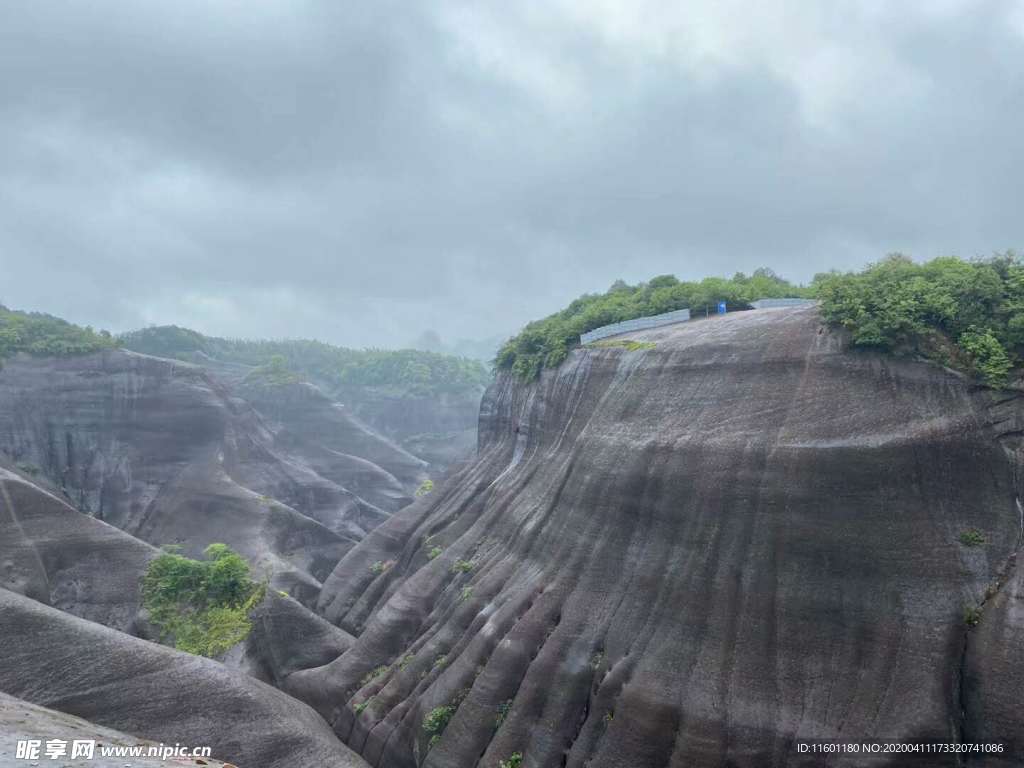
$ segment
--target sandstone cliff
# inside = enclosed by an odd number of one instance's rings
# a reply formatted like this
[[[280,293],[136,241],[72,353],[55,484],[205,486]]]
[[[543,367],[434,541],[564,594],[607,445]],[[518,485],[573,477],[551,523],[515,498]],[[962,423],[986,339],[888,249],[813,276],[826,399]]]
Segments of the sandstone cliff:
[[[49,481],[78,509],[153,545],[179,544],[194,557],[211,542],[222,541],[248,557],[259,573],[274,574],[274,584],[307,602],[315,601],[321,581],[354,542],[385,518],[388,513],[344,487],[344,472],[332,479],[328,462],[313,462],[280,446],[275,432],[250,405],[197,366],[112,349],[79,358],[10,358],[0,372],[0,446],[8,461]]]
[[[327,618],[359,637],[332,663],[284,675],[284,688],[316,706],[342,739],[375,766],[494,767],[518,751],[529,766],[799,766],[794,741],[816,739],[976,740],[987,736],[1012,743],[1004,764],[1020,764],[1023,725],[1013,701],[1019,688],[1024,632],[1014,560],[1021,532],[1018,395],[994,394],[931,364],[853,351],[809,309],[753,311],[630,335],[655,344],[654,349],[582,349],[533,384],[499,377],[481,407],[479,457],[440,490],[391,517],[344,557],[326,582],[317,605]],[[959,539],[970,530],[985,543],[968,547]],[[940,756],[932,764],[954,766],[959,758]]]
[[[157,550],[114,527],[77,511],[60,498],[15,473],[0,467],[0,586],[81,617],[127,632],[134,632],[140,605],[140,581],[149,561],[157,555]]]

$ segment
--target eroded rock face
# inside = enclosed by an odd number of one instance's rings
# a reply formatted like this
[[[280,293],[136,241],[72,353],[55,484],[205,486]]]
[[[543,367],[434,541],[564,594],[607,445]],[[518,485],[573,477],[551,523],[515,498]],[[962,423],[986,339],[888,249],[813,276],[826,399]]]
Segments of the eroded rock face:
[[[140,607],[140,585],[142,576],[150,560],[157,555],[157,550],[116,528],[79,512],[59,498],[13,472],[0,468],[0,586],[81,617],[127,632],[134,632]]]
[[[391,396],[385,393],[364,391],[356,395],[342,391],[337,394],[360,420],[373,425],[376,429],[431,465],[430,474],[438,478],[448,467],[472,456],[477,442],[476,424],[482,390],[473,390],[459,393],[443,393],[429,397]]]
[[[630,335],[657,344],[652,350],[584,349],[531,385],[500,377],[481,404],[479,458],[442,488],[393,516],[347,554],[326,582],[317,605],[326,617],[359,638],[331,664],[290,674],[284,688],[316,706],[343,740],[376,766],[493,766],[519,751],[526,765],[583,767],[800,765],[795,739],[959,741],[988,702],[1002,712],[1006,705],[984,691],[965,716],[964,660],[973,652],[963,614],[1005,570],[1019,542],[1017,466],[993,427],[992,398],[960,377],[931,365],[849,350],[809,309],[753,311]],[[424,718],[446,706],[450,721],[431,746]],[[970,528],[983,533],[986,545],[966,548],[957,537]],[[1009,655],[991,673],[1006,672],[1017,691],[1020,674]],[[999,643],[1019,624],[1016,609],[990,642]],[[1003,740],[1021,736],[1019,718],[1004,718]],[[957,764],[954,756],[939,756],[933,765]]]
[[[439,478],[453,465],[469,458],[474,454],[477,442],[477,420],[483,387],[466,387],[452,391],[418,395],[408,392],[397,393],[384,388],[363,387],[345,388],[324,380],[314,380],[316,386],[304,385],[307,390],[314,389],[327,397],[339,411],[328,419],[335,422],[340,414],[353,422],[349,425],[335,423],[335,438],[347,434],[354,428],[377,440],[383,437],[387,443],[416,458],[420,465],[413,470],[420,473],[425,463],[430,477]],[[230,386],[248,390],[247,398],[251,395],[252,375],[260,370],[249,365],[224,361],[197,351],[182,358],[193,361]],[[281,402],[288,400],[275,393],[272,399],[276,412],[284,416],[283,423],[307,422],[311,414],[289,408],[280,411]],[[411,471],[407,459],[398,459],[398,464],[379,462],[384,469],[404,481]],[[343,451],[369,458],[384,450],[383,446],[373,447],[373,454],[360,453],[347,446]],[[293,393],[300,394],[300,388],[292,386]],[[305,406],[313,405],[307,400]]]
[[[314,711],[271,687],[210,660],[181,653],[72,616],[0,588],[0,645],[4,650],[4,663],[0,665],[0,689],[9,695],[153,741],[211,747],[213,756],[240,766],[292,768],[299,766],[330,766],[336,768],[358,768],[366,764],[342,745]]]
[[[309,436],[292,450],[248,403],[196,366],[113,349],[89,356],[63,359],[18,358],[6,361],[0,373],[0,444],[10,461],[48,478],[81,510],[154,545],[181,544],[188,555],[197,556],[210,542],[224,542],[250,559],[258,573],[274,573],[274,585],[309,603],[315,602],[321,582],[345,551],[408,498],[385,470],[363,467],[368,486],[376,479],[383,484],[367,491],[389,509],[367,501],[343,486],[358,461],[335,450],[336,446],[316,446]],[[315,458],[303,456],[317,449]]]
[[[270,590],[263,601],[251,614],[252,628],[245,642],[229,653],[225,662],[279,688],[290,674],[296,671],[320,666],[334,660],[352,646],[355,640],[350,634],[328,622],[295,600]]]
[[[408,504],[414,491],[427,476],[427,463],[360,423],[344,404],[334,402],[315,386],[306,382],[270,383],[248,379],[236,385],[236,391],[263,415],[274,434],[276,445],[286,452],[299,455],[322,476],[329,477],[364,500],[387,512],[392,512]]]

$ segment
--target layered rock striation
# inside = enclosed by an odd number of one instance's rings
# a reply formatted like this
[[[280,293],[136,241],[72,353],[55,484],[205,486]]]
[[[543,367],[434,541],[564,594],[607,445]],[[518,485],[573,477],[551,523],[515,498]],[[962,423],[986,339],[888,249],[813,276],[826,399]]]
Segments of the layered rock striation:
[[[338,736],[374,766],[493,767],[521,752],[524,765],[589,768],[813,765],[795,750],[797,741],[873,739],[954,742],[991,738],[1017,744],[1002,760],[1019,763],[1022,722],[1011,702],[1019,687],[1024,632],[1015,559],[1021,532],[1018,393],[992,393],[936,365],[849,349],[842,335],[825,328],[813,308],[752,311],[629,335],[644,348],[582,348],[533,384],[499,376],[481,405],[479,456],[438,491],[395,514],[346,554],[323,586],[317,609],[357,639],[330,664],[285,673],[280,684],[327,717]],[[938,755],[932,765],[956,765],[961,756]],[[984,539],[977,547],[960,541],[968,531]],[[971,756],[970,765],[1000,760]]]
[[[75,510],[66,501],[16,473],[0,467],[0,587],[21,594],[81,617],[130,633],[136,633],[139,615],[141,579],[149,561],[157,555],[156,549],[112,526]]]
[[[290,423],[269,420],[234,391],[198,366],[115,349],[85,356],[66,358],[15,357],[0,368],[0,448],[9,463],[45,480],[81,511],[154,545],[176,544],[195,557],[211,542],[223,542],[245,555],[261,574],[273,574],[274,584],[308,603],[315,602],[323,578],[353,544],[408,500],[422,462],[355,426],[321,444],[321,433],[304,433],[303,427],[316,424],[316,413],[331,413],[330,402],[313,390],[295,403],[283,402],[277,407],[296,418]],[[404,487],[393,473],[358,455],[360,451],[408,470]],[[358,487],[366,498],[345,485]],[[353,453],[343,453],[347,441]]]

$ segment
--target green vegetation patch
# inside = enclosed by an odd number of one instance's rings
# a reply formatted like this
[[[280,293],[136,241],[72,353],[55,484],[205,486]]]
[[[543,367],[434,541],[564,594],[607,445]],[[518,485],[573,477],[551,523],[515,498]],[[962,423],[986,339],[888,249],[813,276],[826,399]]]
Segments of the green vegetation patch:
[[[513,752],[507,760],[501,760],[499,763],[500,768],[521,768],[523,757],[520,752]]]
[[[900,254],[893,254],[857,273],[816,275],[813,286],[822,302],[822,314],[826,320],[849,330],[854,345],[898,351],[912,351],[946,365],[970,371],[990,386],[1002,387],[1024,348],[1024,265],[1013,252],[968,262],[955,257],[943,257],[919,264]]]
[[[21,352],[37,356],[68,356],[86,354],[118,346],[113,337],[106,331],[95,332],[91,327],[81,327],[47,314],[15,311],[0,305],[0,361]]]
[[[970,529],[961,533],[959,537],[958,537],[961,544],[968,547],[976,547],[984,544],[986,540],[982,534],[976,529]]]
[[[302,377],[288,369],[284,356],[274,354],[266,363],[257,367],[247,374],[243,383],[251,386],[262,387],[279,387],[301,382]]]
[[[965,608],[964,615],[965,624],[969,627],[975,627],[980,623],[982,616],[982,611],[980,607],[969,606]]]
[[[449,723],[457,709],[457,705],[446,705],[433,708],[425,717],[422,724],[424,732],[430,735],[429,746],[432,747],[440,740],[441,735]]]
[[[670,275],[658,276],[644,283],[629,285],[619,280],[603,294],[587,294],[575,300],[566,308],[543,319],[529,323],[521,332],[504,344],[498,352],[495,362],[497,369],[511,370],[523,379],[532,380],[546,367],[556,367],[566,358],[570,350],[578,345],[580,334],[613,323],[688,308],[695,314],[707,309],[713,313],[719,302],[725,301],[729,311],[750,308],[750,302],[762,298],[811,298],[812,289],[791,284],[767,268],[757,269],[751,277],[739,272],[730,279],[712,277],[696,282],[683,282]]]
[[[150,614],[150,620],[159,631],[162,641],[186,652],[209,657],[218,656],[246,638],[251,630],[250,612],[263,598],[266,586],[251,579],[249,565],[242,557],[223,544],[217,543],[206,548],[203,560],[192,560],[173,551],[165,552],[151,562],[143,578],[142,589],[143,604]]]
[[[374,680],[387,674],[390,668],[385,665],[380,665],[369,672],[360,680],[360,688],[364,687]]]

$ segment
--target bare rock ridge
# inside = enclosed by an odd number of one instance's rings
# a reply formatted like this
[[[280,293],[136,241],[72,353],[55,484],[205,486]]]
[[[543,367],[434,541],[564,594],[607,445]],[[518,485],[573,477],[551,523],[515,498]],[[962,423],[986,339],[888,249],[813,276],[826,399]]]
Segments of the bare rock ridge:
[[[287,451],[300,454],[320,473],[334,479],[363,499],[390,513],[411,502],[411,493],[426,477],[427,463],[373,431],[354,417],[344,405],[334,402],[315,386],[306,382],[271,383],[248,379],[235,386],[238,394],[255,407],[271,426],[277,444]]]
[[[6,659],[0,667],[0,690],[10,696],[76,716],[105,727],[162,743],[212,747],[213,756],[246,768],[294,768],[298,766],[329,766],[333,768],[358,768],[366,764],[341,744],[314,711],[273,688],[211,660],[181,653],[78,618],[0,588],[0,642]],[[12,703],[0,700],[0,708],[6,710]]]
[[[270,591],[251,615],[253,627],[245,643],[231,652],[225,662],[238,667],[260,680],[279,687],[291,672],[323,665],[335,659],[351,647],[355,640],[350,634],[328,622],[293,599]]]
[[[219,664],[128,637],[140,631],[139,588],[147,563],[159,551],[116,528],[72,508],[65,501],[15,472],[0,468],[0,645],[4,650],[4,663],[0,665],[0,690],[152,740],[215,746],[217,756],[245,765],[319,765],[358,766],[364,763],[343,747],[316,714],[276,691],[257,685],[252,677],[274,683],[286,672],[327,662],[349,648],[354,639],[296,602],[271,590],[253,615],[254,626],[237,664],[253,677]],[[0,694],[0,765],[15,765],[13,736],[50,740],[73,730],[75,738],[96,738],[105,743],[138,744],[139,739],[60,715]],[[96,764],[124,766],[125,759],[106,763],[96,758]],[[261,723],[249,739],[253,719]],[[106,631],[99,623],[122,632]],[[46,604],[61,611],[44,610]]]
[[[194,365],[116,350],[81,357],[40,359],[22,356],[6,360],[0,374],[0,640],[6,656],[0,676],[1,691],[146,738],[215,744],[219,756],[247,765],[363,765],[310,709],[252,679],[276,682],[289,672],[328,662],[349,648],[354,638],[273,589],[256,612],[248,642],[221,665],[128,637],[150,633],[139,606],[141,578],[158,545],[177,542],[193,557],[212,541],[223,541],[247,556],[260,574],[308,605],[315,605],[322,580],[354,542],[413,498],[411,492],[425,477],[424,462],[360,425],[315,388],[303,383],[271,388],[239,381],[230,385]]]
[[[75,510],[62,499],[44,490],[15,473],[0,467],[0,586],[81,617],[130,633],[134,632],[139,609],[141,577],[157,550],[112,526]]]
[[[479,457],[436,492],[393,515],[346,554],[323,585],[317,608],[356,640],[327,665],[283,673],[281,686],[318,709],[345,743],[381,768],[495,767],[518,751],[525,765],[603,768],[801,765],[795,740],[885,739],[953,742],[994,737],[1011,745],[1003,757],[969,756],[967,765],[1021,764],[1024,725],[1016,705],[1024,650],[1021,574],[1014,564],[1021,532],[1018,394],[996,395],[934,365],[849,350],[842,336],[823,327],[815,308],[753,311],[629,335],[655,344],[654,349],[581,349],[531,385],[499,376],[481,404]],[[958,538],[969,529],[982,533],[984,546],[966,547]],[[970,629],[964,611],[980,607],[980,626]],[[933,765],[957,765],[961,757],[940,754]]]
[[[0,373],[0,446],[9,462],[49,480],[80,510],[157,546],[175,542],[193,557],[212,541],[221,541],[247,556],[259,572],[274,573],[274,585],[311,604],[316,600],[322,580],[354,542],[411,499],[411,491],[423,475],[423,462],[353,423],[314,388],[303,385],[300,392],[277,403],[269,419],[199,366],[111,349],[93,355],[60,359],[21,356],[6,361]]]
[[[363,393],[357,398],[343,392],[338,393],[361,422],[373,425],[374,429],[441,470],[432,472],[436,476],[442,474],[444,469],[472,455],[476,446],[476,425],[481,392],[442,393],[434,396],[390,395],[386,393]]]

